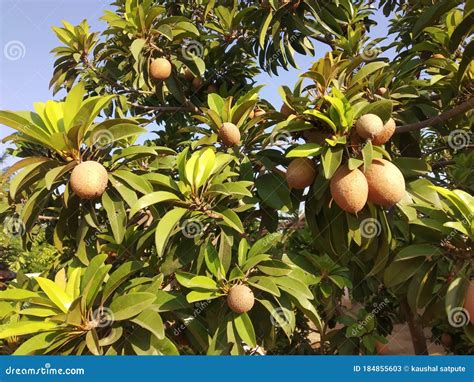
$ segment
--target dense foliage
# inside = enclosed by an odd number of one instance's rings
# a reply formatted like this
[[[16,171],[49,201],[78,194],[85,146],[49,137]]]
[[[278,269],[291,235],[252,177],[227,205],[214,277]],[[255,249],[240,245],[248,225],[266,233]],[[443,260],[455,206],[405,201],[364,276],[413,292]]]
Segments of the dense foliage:
[[[0,293],[0,337],[4,354],[252,354],[256,353],[369,354],[380,352],[395,323],[408,322],[417,354],[427,352],[423,328],[432,328],[434,342],[448,335],[452,343],[443,342],[449,352],[474,354],[474,310],[469,305],[473,259],[474,221],[472,136],[474,77],[472,29],[473,1],[444,0],[374,1],[353,0],[233,1],[198,0],[194,1],[116,0],[101,18],[108,24],[104,31],[91,32],[87,22],[52,28],[62,44],[52,51],[57,58],[51,83],[53,94],[65,89],[65,99],[34,104],[35,111],[0,111],[0,122],[16,131],[5,139],[17,161],[7,170],[7,200],[0,210],[6,229],[20,231],[23,248],[29,248],[44,237],[53,248],[56,257],[40,277],[28,278],[20,269],[16,280]],[[403,198],[394,206],[366,198],[351,212],[335,197],[335,180],[345,171],[358,175],[363,184],[373,166],[384,162],[403,174]],[[298,55],[318,55],[311,67],[302,73],[294,88],[283,86],[280,90],[282,109],[261,98],[255,76],[264,71],[274,75],[297,64]],[[80,198],[88,184],[73,184],[71,173],[90,162],[99,162],[108,171],[107,190],[97,199]],[[368,114],[383,127],[393,119],[398,126],[388,142],[361,136],[360,117]],[[390,19],[389,42],[368,37],[375,20],[376,6]],[[246,294],[230,303],[230,293],[238,284]],[[347,290],[354,307],[350,311],[342,302]],[[298,163],[296,176],[290,179],[290,163]],[[353,187],[343,203],[361,190]],[[308,187],[295,187],[309,178]],[[308,339],[317,332],[316,345]]]

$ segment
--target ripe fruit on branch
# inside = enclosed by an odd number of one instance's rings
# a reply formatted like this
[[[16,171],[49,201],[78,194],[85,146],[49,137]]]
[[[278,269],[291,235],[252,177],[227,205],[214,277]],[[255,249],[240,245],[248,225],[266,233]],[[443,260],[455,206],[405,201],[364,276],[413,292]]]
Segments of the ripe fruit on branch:
[[[202,79],[198,77],[195,77],[192,81],[192,87],[197,90],[202,86]]]
[[[166,59],[164,58],[159,58],[152,60],[152,61],[150,65],[149,70],[150,75],[154,80],[161,81],[168,79],[170,77],[172,70],[172,66],[170,62]]]
[[[252,119],[259,117],[265,114],[266,113],[263,109],[257,108],[253,110],[252,110],[249,115],[249,118]]]
[[[374,114],[365,114],[358,119],[355,124],[356,130],[360,137],[367,139],[372,139],[383,131],[383,122],[381,118]]]
[[[295,114],[295,112],[294,110],[284,103],[281,107],[280,112],[282,114],[287,117],[289,117],[291,115]]]
[[[290,188],[299,189],[303,189],[307,187],[312,185],[316,176],[316,169],[314,163],[310,159],[306,158],[294,158],[290,163],[287,170],[286,175],[286,181]]]
[[[99,163],[95,161],[85,161],[75,167],[71,173],[70,182],[71,187],[74,192],[79,198],[89,200],[99,198],[104,192],[108,183],[108,177],[107,170]]]
[[[440,341],[444,347],[449,348],[451,348],[453,345],[453,340],[452,336],[448,333],[442,333],[440,340]]]
[[[336,204],[343,210],[350,213],[357,213],[363,209],[368,199],[368,183],[363,173],[358,169],[351,170],[346,166],[341,166],[335,173],[331,179],[330,184],[330,189],[332,197]]]
[[[194,74],[189,70],[191,69],[186,68],[183,75],[185,79],[185,80],[190,82],[195,78]]]
[[[241,137],[239,129],[232,123],[228,122],[225,122],[220,128],[218,134],[218,135],[221,140],[225,145],[230,147],[239,144],[240,142]]]
[[[470,280],[469,285],[466,292],[464,303],[464,309],[468,312],[471,325],[474,325],[474,280]]]
[[[217,85],[211,84],[210,84],[207,89],[207,92],[210,93],[216,93],[218,90],[219,89],[215,86]]]
[[[372,139],[372,143],[375,145],[381,145],[386,143],[392,137],[394,133],[396,128],[396,124],[394,120],[391,118],[384,124],[382,132],[378,134]]]
[[[401,200],[405,194],[405,183],[403,175],[397,167],[387,160],[376,158],[372,162],[368,169],[364,173],[367,180],[369,190],[368,195],[368,200],[375,204],[387,207],[393,206]]]
[[[251,310],[254,304],[255,300],[254,295],[251,289],[244,285],[237,285],[232,287],[228,294],[227,299],[227,304],[230,309],[236,313],[240,314],[245,313]]]

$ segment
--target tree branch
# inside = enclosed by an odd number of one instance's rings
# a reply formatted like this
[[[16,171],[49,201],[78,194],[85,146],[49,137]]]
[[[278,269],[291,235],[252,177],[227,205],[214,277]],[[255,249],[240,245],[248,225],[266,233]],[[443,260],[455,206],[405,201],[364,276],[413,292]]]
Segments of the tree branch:
[[[431,169],[434,170],[438,169],[451,165],[455,164],[455,160],[440,160],[442,161],[435,162],[431,164]]]
[[[456,116],[464,113],[474,108],[474,97],[471,98],[457,106],[449,110],[434,117],[415,123],[401,126],[396,129],[395,133],[401,133],[420,130],[424,128],[433,126],[447,121],[452,118]]]
[[[137,103],[131,102],[126,102],[132,106],[146,110],[154,111],[162,113],[169,112],[178,112],[182,111],[187,112],[200,112],[199,108],[191,104],[192,105],[182,106],[155,106],[141,105]]]

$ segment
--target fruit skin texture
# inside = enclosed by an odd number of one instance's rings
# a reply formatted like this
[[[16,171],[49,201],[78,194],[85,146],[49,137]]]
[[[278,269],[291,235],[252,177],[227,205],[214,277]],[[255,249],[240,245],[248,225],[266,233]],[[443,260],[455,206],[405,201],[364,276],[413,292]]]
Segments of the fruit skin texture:
[[[383,127],[383,129],[381,133],[376,135],[372,140],[373,145],[380,145],[384,144],[389,141],[389,140],[393,135],[395,131],[396,127],[396,123],[395,122],[391,117]]]
[[[289,187],[295,189],[303,189],[307,187],[312,185],[316,176],[316,169],[314,163],[310,159],[306,158],[294,158],[290,163],[287,169],[286,176],[286,180]]]
[[[79,198],[89,200],[99,198],[104,192],[108,183],[108,175],[107,171],[100,163],[93,161],[85,161],[75,167],[71,174],[70,181],[70,185],[72,189]]]
[[[351,170],[346,166],[341,166],[335,173],[331,179],[330,184],[330,189],[332,197],[335,203],[343,210],[350,213],[357,213],[363,209],[368,199],[368,183],[363,173],[358,169]]]
[[[218,133],[219,137],[223,143],[227,146],[233,146],[239,144],[240,142],[241,137],[239,129],[232,123],[228,122],[224,122],[220,129]]]
[[[471,280],[467,289],[465,297],[464,305],[464,309],[466,309],[469,314],[470,321],[471,325],[474,325],[474,280]]]
[[[364,139],[372,139],[383,131],[383,121],[377,115],[368,113],[362,116],[357,120],[355,125],[357,133]]]
[[[370,166],[364,173],[367,180],[369,190],[368,197],[369,201],[375,204],[387,207],[392,206],[399,202],[405,194],[405,183],[403,175],[397,167],[387,160],[375,158]]]
[[[247,312],[251,310],[254,304],[255,300],[254,295],[251,289],[244,285],[237,285],[232,287],[227,297],[227,304],[230,309],[236,313],[240,314]]]
[[[150,76],[155,80],[161,81],[169,78],[171,74],[172,70],[172,66],[171,64],[167,59],[163,58],[157,58],[152,61],[149,68]]]

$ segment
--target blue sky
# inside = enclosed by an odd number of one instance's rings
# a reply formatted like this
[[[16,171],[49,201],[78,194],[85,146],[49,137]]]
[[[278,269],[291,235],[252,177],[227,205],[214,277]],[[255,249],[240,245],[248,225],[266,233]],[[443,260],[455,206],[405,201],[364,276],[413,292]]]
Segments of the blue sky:
[[[105,24],[99,20],[104,9],[111,9],[110,4],[113,0],[0,0],[0,46],[2,50],[0,56],[0,110],[32,110],[33,102],[43,101],[53,98],[48,86],[52,73],[54,57],[49,51],[60,44],[50,27],[60,25],[63,19],[75,25],[84,19],[88,20],[92,30],[103,31]],[[278,77],[261,74],[258,78],[258,82],[268,85],[261,91],[261,95],[277,107],[282,103],[277,92],[278,87],[285,83],[291,87],[296,81],[299,74],[309,68],[314,60],[323,56],[327,49],[326,45],[317,43],[316,48],[316,57],[301,56],[297,58],[301,70],[293,69],[286,71],[282,71]],[[386,36],[387,30],[387,21],[378,11],[376,19],[378,24],[371,32],[372,37]],[[4,126],[0,126],[0,138],[7,135],[12,131]],[[0,152],[4,150],[5,146],[0,144]]]

